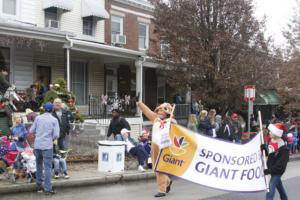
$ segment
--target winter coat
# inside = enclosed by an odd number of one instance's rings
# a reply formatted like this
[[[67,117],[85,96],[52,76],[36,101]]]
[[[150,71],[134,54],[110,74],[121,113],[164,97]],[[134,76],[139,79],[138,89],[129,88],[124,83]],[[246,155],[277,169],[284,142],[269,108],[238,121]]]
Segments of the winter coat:
[[[113,118],[110,122],[110,124],[108,130],[107,137],[109,137],[113,134],[114,136],[118,134],[120,134],[122,129],[125,128],[128,130],[132,130],[130,128],[130,126],[126,119],[122,117],[115,117],[117,118]]]
[[[10,84],[6,79],[4,75],[0,72],[0,91],[2,94],[3,96],[7,90],[11,85]]]
[[[285,172],[289,158],[289,152],[286,144],[278,149],[278,151],[273,152],[269,154],[267,162],[268,170],[268,172],[272,175],[281,175]]]
[[[72,122],[74,118],[71,112],[67,110],[63,109],[61,109],[62,111],[61,119],[60,120],[55,111],[51,114],[58,120],[59,123],[60,133],[60,134],[59,138],[63,138],[67,135],[69,134],[70,128],[70,122]]]
[[[232,122],[226,121],[223,122],[221,127],[217,133],[217,138],[219,138],[223,140],[227,140],[232,141],[235,139],[234,131],[233,131],[234,129],[231,123]]]
[[[213,126],[210,122],[208,118],[207,117],[203,120],[199,120],[198,129],[200,134],[201,133],[209,136],[213,136],[213,128],[214,128]]]

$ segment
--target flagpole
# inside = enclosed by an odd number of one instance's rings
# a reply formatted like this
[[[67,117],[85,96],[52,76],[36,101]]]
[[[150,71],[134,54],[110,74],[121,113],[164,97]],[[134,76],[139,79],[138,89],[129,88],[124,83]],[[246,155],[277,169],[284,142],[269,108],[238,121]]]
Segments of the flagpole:
[[[175,103],[172,108],[172,111],[170,115],[170,120],[173,118],[176,105]]]
[[[261,144],[264,145],[265,143],[264,144],[263,129],[262,124],[261,111],[258,111],[259,119],[260,128],[260,132]],[[263,152],[263,159],[264,169],[265,169],[269,168],[267,166],[266,156],[266,153],[263,149],[262,154]],[[269,191],[269,176],[267,175],[264,176],[265,178],[267,190],[268,193]]]

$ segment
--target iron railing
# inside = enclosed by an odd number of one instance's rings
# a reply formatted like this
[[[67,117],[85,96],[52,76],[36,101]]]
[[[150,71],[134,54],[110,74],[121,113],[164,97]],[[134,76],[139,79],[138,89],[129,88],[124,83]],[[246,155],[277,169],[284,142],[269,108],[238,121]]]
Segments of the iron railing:
[[[88,115],[94,119],[101,119],[110,118],[111,112],[114,109],[119,109],[123,116],[134,116],[136,113],[136,102],[128,96],[127,95],[127,100],[124,96],[124,98],[119,97],[117,94],[115,96],[107,97],[107,101],[103,102],[103,96],[89,95],[88,111]]]
[[[174,113],[176,119],[187,119],[189,115],[190,113],[191,115],[191,105],[189,104],[176,104],[175,110]]]

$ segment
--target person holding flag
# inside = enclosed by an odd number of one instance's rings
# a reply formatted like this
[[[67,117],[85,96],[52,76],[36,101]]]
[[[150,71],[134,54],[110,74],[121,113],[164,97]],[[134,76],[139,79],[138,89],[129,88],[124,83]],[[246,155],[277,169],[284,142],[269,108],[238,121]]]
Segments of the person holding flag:
[[[267,192],[266,196],[266,200],[273,200],[275,193],[276,187],[280,195],[280,199],[283,200],[287,200],[288,198],[285,190],[282,183],[281,178],[286,169],[287,164],[289,159],[289,152],[287,146],[282,138],[283,133],[285,129],[285,128],[284,124],[280,123],[275,123],[277,124],[269,124],[268,128],[270,132],[270,137],[271,139],[268,145],[268,149],[266,146],[262,146],[262,149],[266,151],[266,155],[268,155],[267,161],[267,165],[268,169],[265,169],[264,172],[265,175],[271,175],[271,177],[269,185],[269,192]]]
[[[145,115],[153,124],[152,131],[151,155],[152,163],[156,165],[159,155],[160,151],[159,144],[158,144],[162,134],[166,131],[167,128],[169,128],[170,122],[176,122],[171,116],[173,109],[170,103],[164,103],[158,106],[154,111],[154,112],[149,109],[145,104],[141,102],[137,102],[137,105],[140,109]],[[158,192],[153,196],[156,197],[162,197],[166,196],[166,193],[170,192],[172,182],[168,175],[162,173],[156,172],[156,179]]]

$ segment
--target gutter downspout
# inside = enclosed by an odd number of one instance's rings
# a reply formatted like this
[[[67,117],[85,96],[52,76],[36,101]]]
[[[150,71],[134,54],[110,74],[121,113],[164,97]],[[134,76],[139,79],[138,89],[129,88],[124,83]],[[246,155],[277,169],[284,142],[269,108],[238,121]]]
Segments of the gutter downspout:
[[[71,39],[70,38],[68,34],[66,34],[66,39],[69,43],[69,45],[66,45],[66,53],[67,61],[66,59],[67,65],[66,70],[67,78],[66,76],[67,82],[67,90],[70,91],[71,91],[71,87],[70,74],[70,50],[73,46],[73,40]]]

